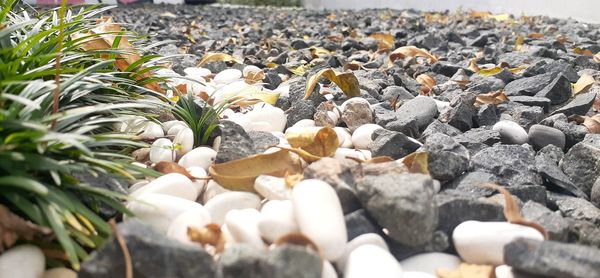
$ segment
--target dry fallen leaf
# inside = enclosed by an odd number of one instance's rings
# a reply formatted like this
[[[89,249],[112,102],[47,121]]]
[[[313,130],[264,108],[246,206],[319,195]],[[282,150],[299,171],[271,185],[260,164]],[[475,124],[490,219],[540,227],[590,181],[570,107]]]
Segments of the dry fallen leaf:
[[[394,36],[388,33],[375,33],[371,35],[368,37],[375,39],[379,41],[379,49],[390,49],[394,47]]]
[[[472,58],[474,59],[471,59],[469,64],[468,69],[476,73],[480,71],[480,69],[477,63],[477,59],[476,58]]]
[[[421,90],[421,94],[424,95],[428,95],[432,88],[436,85],[436,81],[430,76],[426,74],[420,74],[420,75],[416,77],[416,81],[420,83],[422,85]]]
[[[591,117],[584,117],[583,125],[587,128],[589,133],[596,134],[600,134],[600,114],[596,114],[595,116]]]
[[[236,58],[231,55],[223,53],[208,53],[203,56],[203,57],[198,64],[198,66],[201,66],[207,63],[212,62],[219,61],[230,62],[234,62],[239,64],[243,64],[240,60]]]
[[[224,249],[225,243],[225,238],[222,233],[220,226],[216,224],[211,223],[202,228],[197,228],[190,225],[187,229],[187,234],[189,238],[192,242],[196,242],[202,245],[210,245],[215,248],[217,253],[221,253]]]
[[[112,49],[118,38],[118,43],[115,48],[122,51],[125,53],[116,55],[115,66],[122,71],[128,70],[129,66],[141,59],[141,58],[138,52],[130,43],[126,35],[122,35],[121,25],[113,22],[112,17],[104,16],[97,20],[97,26],[86,33],[76,33],[71,35],[73,40],[81,39],[82,43],[81,46],[83,50],[88,51],[105,50]],[[146,88],[162,93],[164,91],[157,82],[151,82],[145,85]],[[134,79],[139,80],[151,77],[151,73],[145,72],[140,74]],[[107,54],[101,54],[102,59],[106,59],[110,56]],[[138,67],[135,71],[141,71],[144,67]]]
[[[286,235],[285,235],[277,239],[273,242],[276,245],[290,244],[294,245],[303,246],[307,247],[313,250],[320,255],[320,251],[317,245],[310,239],[304,235],[300,233],[291,233]]]
[[[498,104],[506,102],[508,99],[504,92],[505,91],[496,91],[498,92],[494,92],[485,94],[480,94],[476,96],[476,100],[474,104],[477,108],[478,107],[485,104]]]
[[[249,72],[245,78],[246,83],[251,84],[255,84],[261,81],[265,78],[265,73],[261,70],[262,71],[250,72]]]
[[[577,47],[573,49],[573,52],[580,55],[588,56],[592,56],[594,55],[593,52],[588,49],[584,49]]]
[[[418,152],[414,152],[404,157],[400,160],[408,169],[410,173],[418,173],[425,174],[429,175],[428,166],[428,153],[419,151]]]
[[[455,269],[437,269],[436,273],[438,278],[495,278],[495,267],[492,265],[478,265],[472,264],[462,263]]]
[[[531,39],[540,39],[544,37],[546,35],[539,33],[529,33],[527,37]]]
[[[281,150],[276,152],[267,154],[259,154],[241,159],[213,165],[209,168],[209,175],[220,185],[225,188],[230,190],[254,192],[254,182],[257,176],[262,175],[267,175],[279,177],[283,177],[286,173],[290,174],[301,173],[302,169],[300,161],[294,159],[288,150]]]
[[[322,57],[327,56],[329,56],[333,53],[328,50],[324,48],[320,47],[314,47],[314,46],[310,48],[310,51],[313,59]]]
[[[521,50],[523,46],[522,46],[524,41],[524,37],[525,36],[519,35],[515,41],[515,50],[519,51]]]
[[[573,86],[573,96],[576,96],[577,94],[585,92],[594,84],[595,80],[592,76],[587,74],[583,74]]]
[[[399,59],[403,59],[407,57],[423,57],[427,58],[430,64],[432,64],[438,61],[438,59],[428,51],[424,49],[413,46],[404,46],[399,48],[398,48],[390,53],[389,58],[389,63],[391,64],[395,61]]]
[[[323,69],[318,72],[310,77],[307,82],[304,99],[308,99],[314,90],[320,77],[324,77],[329,80],[336,84],[349,98],[359,96],[360,94],[360,89],[358,81],[352,72],[336,73],[333,69],[329,68],[327,69]]]
[[[166,161],[161,161],[157,163],[154,165],[153,169],[164,174],[174,173],[178,173],[183,175],[192,180],[196,180],[196,177],[192,176],[184,167],[174,162]]]
[[[289,150],[299,154],[306,162],[313,162],[322,158],[323,157],[330,157],[334,155],[339,145],[339,140],[335,131],[329,127],[324,127],[310,132],[302,131],[304,132],[287,132],[285,136],[287,140],[293,149]]]
[[[303,173],[298,173],[292,174],[286,173],[284,176],[284,180],[287,187],[292,188],[298,183],[304,179],[304,177]]]
[[[523,218],[521,214],[520,209],[518,205],[514,199],[511,193],[503,187],[495,184],[487,183],[482,185],[482,187],[485,187],[499,191],[503,195],[505,200],[504,205],[504,215],[509,223],[521,225],[530,227],[535,229],[539,231],[543,235],[545,239],[548,239],[548,235],[544,228],[540,225],[536,223],[527,220]]]
[[[14,245],[18,239],[30,240],[39,239],[50,239],[52,232],[49,228],[38,226],[14,214],[6,207],[0,204],[0,253],[3,252],[5,247],[8,248]]]
[[[598,53],[596,53],[593,57],[593,58],[595,62],[600,63],[600,52]]]

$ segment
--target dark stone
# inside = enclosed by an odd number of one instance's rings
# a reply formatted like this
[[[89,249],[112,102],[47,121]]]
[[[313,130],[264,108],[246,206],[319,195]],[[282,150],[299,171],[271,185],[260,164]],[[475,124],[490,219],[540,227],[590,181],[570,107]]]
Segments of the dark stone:
[[[554,241],[542,241],[530,239],[520,238],[505,245],[504,250],[504,260],[506,264],[514,268],[528,273],[552,277],[571,278],[591,278],[600,277],[600,250],[595,248],[572,244],[562,243]]]
[[[431,176],[436,179],[443,181],[450,180],[460,175],[468,169],[469,165],[469,154],[467,149],[449,136],[440,133],[436,133],[428,137],[422,148],[428,152],[428,168]]]
[[[322,264],[320,256],[306,247],[297,245],[285,244],[284,245],[278,246],[269,252],[268,261],[273,267],[272,277],[283,278],[321,278]]]
[[[479,127],[488,126],[492,126],[498,122],[500,118],[500,114],[496,106],[488,104],[485,104],[480,106],[476,116],[475,116],[473,120],[475,125]]]
[[[428,137],[436,133],[441,133],[450,136],[455,136],[461,134],[461,131],[452,126],[449,125],[445,123],[443,123],[437,120],[435,120],[430,124],[428,125],[421,135],[420,139],[421,141],[425,141]]]
[[[367,148],[371,151],[373,157],[380,156],[389,156],[395,159],[399,159],[417,150],[421,145],[414,140],[412,140],[407,136],[399,132],[396,132],[383,129],[377,129],[372,136],[374,140],[369,144]]]
[[[432,98],[428,97],[417,97],[404,103],[396,112],[399,119],[406,118],[412,116],[417,119],[417,124],[420,130],[424,130],[434,119],[438,115],[437,104]]]
[[[542,125],[537,124],[530,127],[528,134],[529,142],[536,150],[538,150],[548,145],[554,145],[562,149],[565,147],[565,134],[561,131],[557,129],[550,127]]]
[[[129,194],[127,190],[128,186],[126,180],[119,179],[109,174],[98,172],[96,176],[86,172],[77,172],[72,175],[80,181],[80,186],[84,187],[89,186],[125,195]],[[117,217],[119,215],[119,211],[103,202],[99,202],[93,199],[88,195],[84,194],[76,194],[88,208],[97,208],[96,211],[101,218],[107,220]],[[111,197],[115,202],[117,200]]]
[[[569,223],[568,242],[580,244],[600,248],[600,227],[592,223],[585,221],[572,219],[570,218],[565,218]]]
[[[220,122],[221,142],[216,156],[215,163],[222,163],[247,157],[258,153],[254,146],[254,143],[250,136],[245,132],[243,128],[234,122],[225,120]]]
[[[584,199],[572,197],[564,197],[566,198],[561,198],[556,201],[556,204],[565,217],[568,217],[577,220],[581,220],[593,223],[596,225],[600,225],[600,209]]]
[[[376,105],[372,107],[373,111],[373,119],[375,123],[379,125],[384,126],[388,123],[393,121],[397,119],[396,113],[393,110],[386,108],[382,105]]]
[[[590,200],[595,206],[600,208],[600,177],[599,177],[594,184],[592,188],[590,196]]]
[[[567,240],[568,233],[569,227],[569,222],[558,214],[550,210],[543,205],[533,201],[527,201],[520,210],[524,218],[540,225],[541,225],[548,234],[550,240],[563,241],[563,242]]]
[[[225,249],[221,254],[217,263],[217,277],[222,278],[241,278],[246,277],[250,278],[259,277],[264,277],[266,278],[273,277],[273,267],[267,262],[267,253],[266,251],[247,244],[241,244],[237,243]]]
[[[500,142],[501,137],[498,131],[486,128],[474,128],[464,133],[454,136],[453,138],[468,149],[471,157],[480,151],[488,147]]]
[[[167,238],[150,227],[136,220],[131,220],[118,225],[119,231],[127,244],[131,257],[134,277],[149,278],[178,277],[211,278],[215,277],[215,268],[212,256],[205,251],[202,247],[183,244]],[[81,264],[81,271],[77,274],[82,278],[108,278],[125,276],[125,262],[121,248],[114,236],[103,247],[92,253],[90,259]]]
[[[526,130],[527,130],[533,125],[541,122],[544,116],[543,108],[539,107],[526,106],[518,107],[512,115],[513,119]]]
[[[415,117],[409,116],[411,117],[397,119],[386,124],[385,127],[388,130],[400,132],[410,137],[414,138],[418,138],[419,134],[419,128],[417,124],[417,120]]]
[[[312,101],[308,100],[298,99],[300,100],[291,101],[291,108],[286,111],[287,117],[287,126],[290,127],[299,121],[305,119],[313,119],[316,112],[316,109]]]
[[[282,82],[282,80],[278,73],[274,71],[271,70],[266,72],[265,77],[262,81],[267,84],[264,85],[265,88],[272,90],[276,89]]]
[[[414,98],[413,94],[412,94],[402,87],[393,85],[394,86],[389,86],[382,90],[382,100],[385,101],[394,101],[392,100],[406,101]]]
[[[375,221],[366,213],[364,209],[360,209],[347,214],[345,217],[346,228],[347,230],[348,242],[360,235],[369,233],[373,233],[382,234],[382,230]]]
[[[551,100],[551,104],[560,104],[566,102],[571,96],[571,82],[564,75],[560,74],[555,77],[553,81],[537,93],[536,96],[541,97],[545,97]]]
[[[570,177],[572,182],[587,195],[589,196],[593,185],[600,175],[600,135],[588,135],[583,141],[573,146],[566,154],[560,164],[561,168],[566,175]]]
[[[536,94],[553,81],[553,74],[541,74],[536,76],[518,79],[508,83],[504,89],[506,96],[516,96],[521,95],[532,96]]]
[[[253,143],[254,149],[255,149],[257,153],[262,153],[268,149],[268,148],[276,146],[279,144],[279,139],[275,136],[268,132],[256,131],[252,131],[248,132],[248,134]]]
[[[445,122],[454,127],[464,132],[472,128],[473,122],[473,117],[476,115],[476,111],[472,104],[464,102],[459,102],[454,106],[440,115],[439,119],[441,122]]]
[[[495,174],[500,179],[500,183],[507,185],[538,184],[542,184],[542,178],[537,172],[535,165],[535,153],[529,148],[518,145],[497,145],[482,150],[473,156],[471,162],[473,170],[477,170]]]
[[[308,48],[309,46],[304,40],[300,39],[296,39],[291,42],[291,47],[297,50],[302,49]]]
[[[550,108],[551,101],[547,98],[543,97],[527,96],[510,96],[509,99],[511,101],[523,104],[529,106],[535,106],[542,107],[545,113],[548,113]]]
[[[562,121],[557,121],[553,123],[553,127],[557,129],[562,131],[565,135],[566,139],[565,145],[566,149],[569,149],[576,144],[584,140],[587,133],[588,135],[588,130],[585,126],[576,124],[577,123]],[[565,115],[563,114],[557,114],[560,115]]]
[[[573,184],[568,176],[565,175],[558,165],[558,161],[560,158],[556,158],[548,154],[539,153],[536,157],[536,167],[538,171],[544,180],[546,185],[550,190],[564,194],[566,194],[586,199],[589,197],[582,191]]]
[[[596,92],[589,92],[582,94],[578,95],[570,102],[566,105],[558,109],[553,112],[554,114],[558,113],[562,113],[567,116],[576,115],[586,115],[590,109],[596,97]]]

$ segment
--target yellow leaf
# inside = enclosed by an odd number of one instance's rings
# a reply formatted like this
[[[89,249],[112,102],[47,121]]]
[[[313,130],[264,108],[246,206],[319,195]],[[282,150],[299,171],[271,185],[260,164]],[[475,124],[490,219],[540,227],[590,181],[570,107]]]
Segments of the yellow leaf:
[[[504,92],[505,91],[499,91],[495,92],[484,94],[477,95],[476,100],[474,104],[477,108],[478,107],[484,104],[498,104],[506,102],[508,99]]]
[[[337,133],[332,128],[324,127],[317,130],[316,129],[311,132],[304,130],[301,132],[286,132],[286,138],[288,142],[294,149],[292,150],[308,162],[313,162],[323,157],[330,157],[334,155],[339,145],[339,141],[337,137]],[[295,151],[300,150],[302,151]]]
[[[518,74],[525,70],[526,68],[527,70],[527,66],[519,66],[521,67],[514,68],[510,68],[509,71],[514,74]]]
[[[499,73],[502,72],[503,68],[498,66],[495,67],[482,69],[477,73],[483,76],[491,76]]]
[[[491,18],[492,18],[498,21],[506,21],[510,20],[510,14],[505,13],[503,14],[492,15]]]
[[[198,65],[199,66],[201,66],[207,63],[211,62],[220,61],[229,62],[233,62],[241,64],[242,62],[238,59],[228,54],[224,53],[208,53],[204,55],[204,56],[200,61]]]
[[[226,242],[223,234],[219,225],[212,223],[201,228],[190,226],[187,229],[187,235],[190,241],[198,243],[202,245],[209,245],[214,246],[216,252],[219,253],[223,251]]]
[[[580,93],[587,91],[595,82],[595,80],[592,76],[587,74],[583,74],[573,86],[573,96],[575,96]]]
[[[254,192],[254,180],[260,175],[267,175],[279,177],[283,177],[286,173],[290,174],[301,173],[302,169],[300,162],[292,157],[288,150],[280,150],[276,152],[267,154],[259,154],[241,159],[213,165],[209,168],[209,175],[220,185],[229,190],[244,191]]]
[[[428,167],[428,153],[419,151],[418,152],[414,152],[404,157],[400,160],[408,169],[410,173],[414,173],[429,174]]]
[[[394,47],[394,36],[388,33],[375,33],[371,35],[368,37],[375,39],[379,41],[379,49],[390,49]]]
[[[595,55],[588,49],[584,49],[577,47],[573,49],[573,52],[580,55],[591,56]]]
[[[314,47],[314,46],[310,48],[310,51],[313,58],[318,58],[326,56],[330,56],[332,53],[328,50],[324,48],[320,47]]]
[[[301,65],[295,68],[288,68],[288,70],[294,74],[299,76],[303,76],[308,69],[310,69],[310,66],[308,65]]]
[[[432,88],[436,85],[436,81],[430,76],[426,74],[420,74],[420,75],[416,77],[416,81],[420,83],[422,85],[421,89],[421,93],[424,95],[428,95]]]
[[[474,58],[472,60],[471,58],[468,69],[476,73],[480,71],[480,69],[476,61],[478,59]]]
[[[184,167],[174,162],[166,161],[157,162],[153,169],[164,174],[175,173],[181,174],[185,176],[190,179],[194,180],[197,178],[193,176],[184,168]]]
[[[251,84],[255,84],[261,81],[265,78],[265,73],[261,70],[259,71],[251,72],[247,73],[247,75],[245,78],[246,83]]]
[[[293,174],[286,173],[284,177],[284,180],[287,187],[292,188],[298,183],[304,179],[304,177],[303,173],[299,173]]]
[[[307,82],[305,93],[305,99],[307,99],[312,93],[320,77],[324,77],[336,84],[348,97],[355,97],[360,95],[360,89],[358,81],[352,72],[336,73],[333,69],[329,68],[330,69],[323,69],[318,72],[309,78]]]
[[[522,49],[522,45],[524,41],[524,36],[520,35],[519,35],[515,41],[515,49],[518,51]]]
[[[392,52],[389,56],[390,64],[399,59],[403,59],[407,57],[423,57],[428,58],[430,64],[432,64],[438,61],[438,59],[428,51],[424,49],[413,46],[405,46],[398,48]]]
[[[437,269],[436,273],[437,277],[442,278],[486,278],[495,277],[495,267],[492,265],[481,265],[462,263],[455,269]]]

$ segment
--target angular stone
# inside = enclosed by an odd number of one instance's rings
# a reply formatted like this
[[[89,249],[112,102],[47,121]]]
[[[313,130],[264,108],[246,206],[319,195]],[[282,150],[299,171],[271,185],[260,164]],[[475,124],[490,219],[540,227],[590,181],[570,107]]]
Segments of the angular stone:
[[[500,118],[500,115],[496,105],[485,104],[480,106],[478,111],[477,114],[474,119],[474,123],[475,125],[480,127],[487,126],[492,126],[498,122]]]
[[[548,113],[550,106],[551,102],[550,99],[544,97],[526,96],[509,96],[509,101],[520,103],[529,106],[535,106],[542,107],[545,113]]]
[[[419,127],[418,127],[416,118],[411,116],[411,117],[404,118],[400,119],[397,119],[386,124],[385,128],[389,130],[394,131],[400,132],[410,137],[414,138],[418,138],[419,132]]]
[[[494,174],[500,179],[500,183],[507,185],[534,184],[542,184],[542,177],[537,173],[537,169],[535,166],[535,158],[533,150],[517,145],[496,145],[483,150],[474,155],[471,161],[473,169]]]
[[[370,150],[373,157],[380,156],[389,156],[395,159],[399,159],[413,152],[418,149],[421,145],[415,140],[410,139],[409,137],[399,132],[390,131],[383,129],[377,129],[371,137],[376,137],[368,146],[368,150]]]
[[[249,134],[247,135],[251,138],[254,147],[257,152],[257,153],[261,153],[268,149],[268,148],[276,146],[279,144],[279,139],[275,136],[268,132],[255,131],[251,131],[247,133]]]
[[[291,107],[286,111],[287,117],[287,125],[288,127],[292,126],[299,121],[303,119],[313,119],[316,112],[316,109],[313,102],[310,100],[306,100],[300,99],[294,101],[290,100],[291,102]]]
[[[358,236],[363,234],[372,233],[381,234],[382,230],[376,222],[366,213],[364,209],[360,209],[345,215],[345,220],[347,231],[348,241],[350,241]]]
[[[560,104],[566,102],[571,96],[571,82],[563,74],[559,74],[559,75],[555,77],[553,81],[537,93],[536,96],[541,97],[545,97],[551,100],[551,104]]]
[[[437,104],[433,99],[429,97],[419,96],[404,103],[397,111],[397,117],[400,119],[408,117],[413,116],[417,119],[417,123],[420,130],[425,129],[434,119],[438,114]]]
[[[550,240],[562,241],[566,241],[567,239],[569,227],[569,222],[560,215],[554,212],[547,208],[543,205],[533,201],[527,201],[520,210],[524,218],[538,224],[542,226],[548,234]]]
[[[506,96],[516,96],[521,95],[532,96],[539,92],[545,87],[553,81],[553,75],[549,73],[550,74],[544,74],[518,79],[508,83],[504,89]]]
[[[461,134],[461,131],[452,126],[449,125],[445,123],[443,123],[438,120],[434,120],[431,124],[428,125],[421,135],[420,140],[423,141],[429,136],[436,133],[441,133],[450,136],[455,136]]]
[[[572,197],[560,198],[556,203],[559,210],[566,216],[578,220],[582,220],[590,222],[596,225],[600,225],[600,209],[584,199]]]
[[[566,175],[570,177],[572,182],[580,189],[589,196],[593,185],[600,175],[600,135],[588,135],[583,141],[574,145],[566,154],[560,164],[561,168]]]
[[[347,214],[361,208],[361,204],[356,195],[355,188],[355,178],[352,171],[357,164],[356,162],[346,160],[342,161],[335,159],[326,157],[309,165],[304,171],[304,179],[316,179],[323,180],[334,188],[342,206],[343,213]]]
[[[585,115],[590,109],[597,95],[595,91],[582,94],[578,95],[570,102],[564,106],[554,111],[553,114],[562,113],[567,116],[574,115]]]
[[[252,140],[248,134],[244,130],[241,126],[231,121],[222,121],[220,129],[221,133],[221,140],[215,161],[216,163],[220,163],[243,158],[253,155],[257,153]]]
[[[273,266],[268,263],[267,258],[267,253],[263,250],[257,248],[248,244],[241,244],[237,243],[226,248],[217,261],[217,277],[221,278],[254,277],[273,277]]]
[[[428,137],[422,148],[428,152],[428,168],[432,177],[442,181],[453,179],[467,170],[469,165],[469,154],[467,149],[449,136],[440,133],[436,133]]]

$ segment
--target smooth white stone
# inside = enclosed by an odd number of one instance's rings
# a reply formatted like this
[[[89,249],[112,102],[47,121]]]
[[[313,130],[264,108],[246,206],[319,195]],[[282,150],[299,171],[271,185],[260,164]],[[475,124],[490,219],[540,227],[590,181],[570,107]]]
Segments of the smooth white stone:
[[[43,275],[45,267],[45,257],[41,249],[31,244],[24,244],[9,249],[0,255],[0,278],[38,278]]]
[[[258,224],[258,228],[262,237],[269,242],[273,242],[279,238],[290,233],[298,231],[298,226],[295,220],[293,205],[290,200],[272,200],[265,203],[261,209]]]
[[[204,81],[204,77],[205,77],[211,74],[211,72],[209,69],[197,67],[188,67],[183,70],[187,77],[193,78],[202,81]]]
[[[200,167],[188,167],[190,168],[185,168],[192,177],[199,178],[196,180],[192,180],[192,182],[195,188],[197,193],[198,198],[197,196],[196,200],[198,200],[199,195],[203,192],[206,186],[207,182],[207,180],[201,178],[205,178],[208,176],[206,170]]]
[[[429,274],[431,273],[412,271],[404,271],[402,275],[402,278],[437,278],[437,276],[435,275]],[[402,264],[402,266],[404,270],[404,266]]]
[[[513,268],[507,265],[500,265],[495,268],[495,272],[496,278],[516,278],[515,274],[513,272]]]
[[[365,99],[361,97],[353,97],[355,98],[351,98],[343,102],[339,107],[342,112],[345,111],[347,104],[352,103],[364,103],[370,106],[370,103]]]
[[[415,271],[428,273],[436,276],[436,271],[441,268],[446,269],[457,269],[461,262],[461,259],[457,256],[439,252],[433,252],[429,253],[426,253],[415,255],[400,261],[400,263],[405,271]]]
[[[185,211],[178,215],[170,224],[167,232],[167,236],[171,238],[179,241],[183,243],[193,244],[189,238],[187,234],[188,227],[202,228],[207,225],[211,223],[211,219],[209,214],[207,210],[203,207],[198,207],[191,210]]]
[[[148,224],[161,233],[166,234],[171,223],[180,214],[189,210],[201,210],[205,209],[198,203],[185,199],[164,194],[148,193],[143,195],[137,200],[128,202],[127,208],[133,212],[136,217],[132,218],[124,215],[124,220],[133,219],[138,219]]]
[[[245,114],[250,120],[253,124],[253,130],[260,131],[270,132],[274,131],[283,132],[284,129],[287,122],[287,117],[282,109],[266,104],[261,108],[257,108]],[[262,128],[258,128],[259,123],[267,123],[267,126]]]
[[[173,141],[174,146],[180,146],[175,151],[178,157],[181,157],[193,149],[194,143],[194,136],[193,132],[189,127],[188,129],[187,127],[182,129],[182,130],[178,132]]]
[[[254,189],[262,196],[269,200],[286,200],[291,198],[291,189],[286,184],[284,178],[280,178],[266,175],[259,175],[256,179],[254,185]]]
[[[519,237],[540,240],[545,239],[540,232],[533,228],[521,225],[513,224],[506,222],[493,222],[465,221],[457,226],[454,230],[452,236],[455,247],[461,258],[466,262],[472,264],[485,264],[500,265],[504,264],[503,255],[503,251],[504,245]]]
[[[344,278],[363,278],[367,277],[390,278],[394,278],[403,277],[403,271],[401,266],[398,262],[387,250],[375,245],[368,244],[360,246],[350,253],[344,273]]]
[[[509,144],[523,144],[528,142],[528,135],[524,128],[517,123],[512,121],[507,120],[503,120],[498,122],[493,126],[493,130],[495,130],[499,132],[501,136],[502,143]]]
[[[222,71],[215,75],[214,79],[213,77],[213,82],[217,84],[228,84],[240,79],[242,77],[242,73],[240,70],[236,69],[227,69]]]
[[[216,182],[213,180],[209,180],[206,186],[206,188],[202,196],[202,203],[205,204],[216,195],[226,192],[227,192],[231,191],[221,186]]]
[[[181,157],[178,164],[186,168],[193,167],[200,167],[208,171],[209,166],[213,164],[217,154],[217,152],[211,148],[207,147],[200,146],[190,151]]]
[[[352,141],[355,148],[362,149],[367,149],[367,147],[372,141],[371,136],[375,130],[380,129],[382,129],[382,127],[376,124],[366,124],[357,128],[352,135]]]
[[[143,180],[134,184],[128,188],[128,193],[131,194],[131,193],[136,191],[146,185],[150,183],[150,181],[144,180]]]
[[[214,140],[213,142],[212,149],[216,151],[218,151],[221,143],[221,136],[217,136]]]
[[[153,122],[147,122],[143,128],[143,132],[138,136],[143,139],[152,139],[162,137],[164,136],[164,132],[161,125],[158,124]]]
[[[229,191],[217,195],[212,198],[206,202],[205,207],[209,212],[211,216],[212,222],[221,225],[224,223],[225,217],[230,210],[237,209],[253,208],[258,210],[260,207],[260,198],[255,194],[247,192],[233,191]]]
[[[168,133],[169,129],[170,129],[174,126],[180,125],[181,126],[187,126],[184,122],[177,120],[170,120],[172,121],[167,121],[162,123],[162,127],[164,132]]]
[[[186,125],[176,124],[178,125],[174,125],[168,129],[167,134],[169,136],[175,137],[181,130],[188,128],[187,125]]]
[[[352,136],[349,131],[345,128],[341,127],[334,127],[334,131],[335,131],[338,137],[340,144],[339,146],[343,148],[352,148],[353,146],[352,140]]]
[[[281,97],[289,97],[289,91],[290,87],[289,83],[285,82],[281,84],[274,90],[272,91],[275,93],[279,93]]]
[[[231,121],[239,125],[247,132],[252,131],[253,124],[252,123],[250,119],[246,114],[240,113],[236,113],[227,118],[227,120]]]
[[[151,193],[155,193],[168,195],[193,201],[197,198],[199,193],[190,179],[183,175],[178,173],[169,173],[158,178],[150,182],[150,183],[131,193],[130,196],[134,198],[138,198],[144,194]]]
[[[63,267],[59,267],[55,268],[49,269],[45,271],[42,278],[77,278],[78,276],[76,272],[71,269],[70,269]]]
[[[347,240],[346,227],[344,217],[339,199],[334,189],[328,184],[320,180],[314,179],[310,179],[302,181],[295,185],[292,191],[292,199],[295,217],[297,221],[300,231],[314,242],[319,248],[326,259],[330,260],[334,260],[343,255],[345,245]]]
[[[236,242],[241,243],[246,243],[260,249],[265,248],[265,244],[261,238],[260,232],[258,228],[258,224],[260,213],[256,209],[250,208],[245,209],[235,209],[228,212],[225,217],[225,224]]]
[[[248,75],[248,74],[252,73],[254,74],[258,72],[261,72],[262,70],[256,66],[252,65],[247,65],[249,66],[245,66],[242,71],[244,77],[247,77]]]
[[[174,159],[173,144],[169,139],[165,138],[160,138],[153,142],[150,152],[149,156],[151,162],[156,163],[163,161],[167,161],[172,162]]]
[[[362,160],[368,160],[366,153],[361,150],[358,150],[346,148],[338,148],[333,158],[340,160],[344,160],[348,158],[346,157],[351,157]],[[370,151],[366,151],[368,152],[368,156],[370,157]]]
[[[338,278],[337,272],[336,271],[332,264],[328,261],[327,260],[323,260],[323,262],[322,273],[321,278]]]
[[[302,119],[295,123],[292,127],[315,127],[315,121],[310,119]]]
[[[389,249],[385,241],[380,235],[373,233],[363,234],[358,236],[347,243],[344,249],[344,254],[336,260],[336,264],[339,269],[345,269],[348,258],[351,253],[357,248],[363,245],[369,244],[378,246],[389,252]]]

